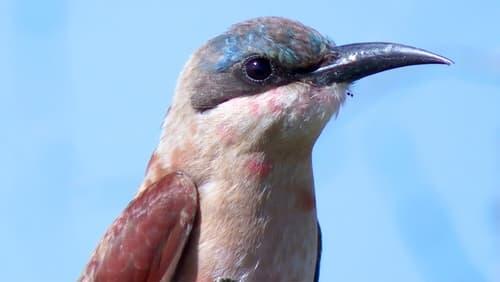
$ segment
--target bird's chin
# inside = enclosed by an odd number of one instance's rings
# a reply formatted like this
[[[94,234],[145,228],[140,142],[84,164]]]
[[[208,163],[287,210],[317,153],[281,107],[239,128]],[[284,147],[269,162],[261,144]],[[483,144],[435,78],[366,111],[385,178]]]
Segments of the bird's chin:
[[[345,99],[348,84],[344,83],[320,87],[304,83],[295,83],[276,89],[278,96],[282,97],[284,111],[282,128],[285,139],[304,138],[314,142],[332,116],[336,115]]]

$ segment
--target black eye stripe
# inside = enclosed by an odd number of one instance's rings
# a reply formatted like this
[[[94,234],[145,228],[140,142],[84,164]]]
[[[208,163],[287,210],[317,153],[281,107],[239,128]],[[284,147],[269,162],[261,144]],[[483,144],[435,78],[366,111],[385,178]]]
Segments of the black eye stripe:
[[[251,57],[246,60],[243,65],[243,71],[246,77],[252,81],[258,82],[262,82],[271,77],[274,71],[274,68],[272,64],[269,59],[264,57],[256,56],[255,57]]]

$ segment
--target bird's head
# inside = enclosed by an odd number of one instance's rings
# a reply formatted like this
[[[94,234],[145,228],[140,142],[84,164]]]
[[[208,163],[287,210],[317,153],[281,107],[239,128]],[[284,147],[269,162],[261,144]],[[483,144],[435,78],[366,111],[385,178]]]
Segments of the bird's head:
[[[347,89],[352,82],[366,76],[389,69],[416,64],[450,64],[451,62],[445,58],[420,49],[392,43],[363,43],[338,46],[315,30],[298,22],[278,17],[262,17],[243,22],[233,26],[226,32],[210,40],[195,53],[188,62],[180,78],[172,109],[179,118],[171,122],[181,126],[185,122],[190,122],[194,128],[192,133],[205,138],[213,138],[219,142],[240,145],[243,141],[250,146],[277,146],[281,148],[300,145],[304,148],[310,148],[331,116],[337,113],[345,97]]]

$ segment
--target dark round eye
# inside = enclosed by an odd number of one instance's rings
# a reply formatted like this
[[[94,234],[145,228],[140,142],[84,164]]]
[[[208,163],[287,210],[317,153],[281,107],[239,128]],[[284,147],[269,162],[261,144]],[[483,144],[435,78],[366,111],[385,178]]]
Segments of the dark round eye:
[[[259,81],[263,81],[270,77],[273,72],[273,68],[271,62],[267,58],[261,57],[254,57],[246,61],[244,67],[244,71],[248,78],[252,80]]]

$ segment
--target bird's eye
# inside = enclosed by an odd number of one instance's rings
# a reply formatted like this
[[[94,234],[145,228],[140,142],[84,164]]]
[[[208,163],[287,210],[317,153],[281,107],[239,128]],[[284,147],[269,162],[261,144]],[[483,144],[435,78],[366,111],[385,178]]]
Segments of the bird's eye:
[[[254,57],[247,60],[244,65],[244,72],[248,78],[254,81],[261,82],[265,80],[271,76],[273,72],[273,67],[271,63],[267,58],[261,57]]]

